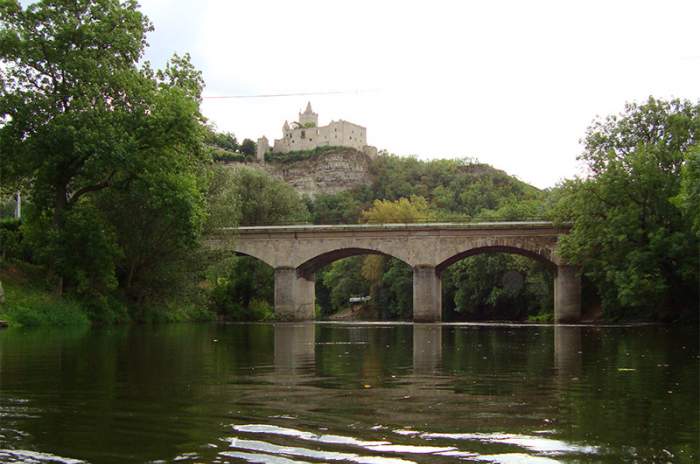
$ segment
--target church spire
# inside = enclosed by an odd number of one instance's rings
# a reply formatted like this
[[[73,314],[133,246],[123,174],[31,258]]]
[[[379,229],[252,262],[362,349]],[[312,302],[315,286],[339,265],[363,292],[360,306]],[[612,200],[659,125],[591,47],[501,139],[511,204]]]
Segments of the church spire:
[[[308,101],[307,104],[306,108],[304,112],[304,114],[312,114],[313,112],[311,106],[310,101]]]

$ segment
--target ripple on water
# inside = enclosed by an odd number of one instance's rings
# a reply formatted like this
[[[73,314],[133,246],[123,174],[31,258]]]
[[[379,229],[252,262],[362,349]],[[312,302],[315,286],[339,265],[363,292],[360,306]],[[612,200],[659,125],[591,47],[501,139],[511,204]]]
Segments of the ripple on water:
[[[489,433],[420,433],[421,438],[434,439],[472,440],[488,443],[497,443],[515,445],[526,449],[544,454],[554,454],[575,453],[594,454],[600,452],[596,446],[577,445],[558,440],[540,437],[517,434]]]
[[[396,444],[386,440],[378,441],[361,440],[350,436],[327,434],[319,434],[287,427],[263,424],[231,425],[235,431],[245,434],[277,436],[329,445],[352,446],[362,448],[365,452],[387,454],[399,454],[400,458],[388,457],[377,455],[365,455],[343,451],[310,449],[296,445],[280,445],[264,441],[233,437],[227,439],[234,452],[228,451],[220,452],[221,456],[236,457],[252,463],[267,463],[274,464],[300,461],[290,461],[289,457],[305,458],[314,460],[345,461],[366,464],[408,464],[416,461],[406,459],[406,456],[431,456],[464,460],[509,464],[524,463],[535,463],[548,464],[560,462],[552,457],[570,453],[580,453],[591,454],[599,452],[597,447],[571,444],[564,441],[528,435],[497,433],[430,433],[406,429],[392,430],[395,434],[421,440],[441,439],[462,442],[474,441],[483,444],[491,443],[512,445],[520,448],[522,452],[486,454],[460,449],[457,445],[437,446],[414,444]]]
[[[39,464],[57,463],[58,464],[84,464],[84,461],[75,459],[58,456],[47,453],[43,453],[25,450],[0,450],[0,462],[5,463]]]

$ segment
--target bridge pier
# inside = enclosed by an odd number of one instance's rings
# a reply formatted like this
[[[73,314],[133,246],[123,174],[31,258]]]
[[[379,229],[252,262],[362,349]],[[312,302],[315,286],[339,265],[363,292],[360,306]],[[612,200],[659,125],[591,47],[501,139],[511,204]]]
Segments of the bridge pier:
[[[581,285],[580,270],[577,266],[565,265],[559,265],[557,268],[557,273],[554,279],[554,323],[578,322],[581,317]]]
[[[441,277],[436,273],[436,267],[420,265],[413,268],[413,320],[416,322],[440,322],[442,314],[442,296]]]
[[[296,321],[313,320],[315,316],[315,280],[297,276],[296,269],[289,267],[279,267],[274,269],[274,309],[277,320],[284,321]]]

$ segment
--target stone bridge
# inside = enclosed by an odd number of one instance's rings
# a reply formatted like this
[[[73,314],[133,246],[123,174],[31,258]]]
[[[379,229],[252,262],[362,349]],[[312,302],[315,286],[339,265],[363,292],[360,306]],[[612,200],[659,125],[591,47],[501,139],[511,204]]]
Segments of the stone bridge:
[[[413,268],[413,320],[419,322],[436,322],[441,320],[442,308],[441,272],[451,264],[466,257],[488,252],[502,252],[520,254],[545,263],[554,271],[554,322],[577,322],[580,317],[580,276],[577,268],[564,262],[557,254],[558,238],[569,231],[568,227],[556,226],[548,222],[509,222],[505,223],[486,223],[320,225],[245,227],[220,229],[207,239],[209,248],[229,251],[259,259],[274,268],[275,282],[275,314],[281,320],[309,320],[314,318],[315,296],[314,274],[323,267],[337,260],[355,255],[378,254],[401,260]]]

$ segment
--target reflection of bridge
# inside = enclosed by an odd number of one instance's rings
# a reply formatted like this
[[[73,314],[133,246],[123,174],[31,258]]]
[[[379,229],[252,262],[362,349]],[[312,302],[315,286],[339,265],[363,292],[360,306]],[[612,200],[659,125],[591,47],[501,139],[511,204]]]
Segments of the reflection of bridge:
[[[313,372],[316,366],[317,333],[321,327],[314,323],[279,323],[274,325],[274,365],[278,374],[296,375]],[[442,368],[444,342],[443,335],[451,327],[460,327],[460,325],[428,324],[412,324],[412,355],[413,373],[420,375],[433,375]],[[581,368],[582,326],[559,325],[554,327],[552,344],[554,357],[553,368],[565,378],[578,375]],[[373,326],[366,326],[367,331],[371,330]],[[356,330],[358,325],[350,325]],[[504,325],[503,330],[509,330]]]
[[[568,232],[568,228],[555,226],[547,222],[513,222],[511,223],[344,225],[340,226],[317,225],[248,227],[224,229],[209,237],[209,246],[218,249],[230,249],[238,254],[252,256],[272,266],[275,271],[275,314],[281,320],[308,320],[314,318],[315,289],[314,274],[322,267],[338,259],[361,254],[377,254],[397,258],[413,268],[413,317],[415,321],[432,322],[441,321],[441,274],[444,269],[462,258],[488,252],[505,252],[523,255],[546,263],[555,271],[554,294],[555,322],[577,321],[580,317],[580,279],[577,268],[562,261],[556,252],[558,237]]]

